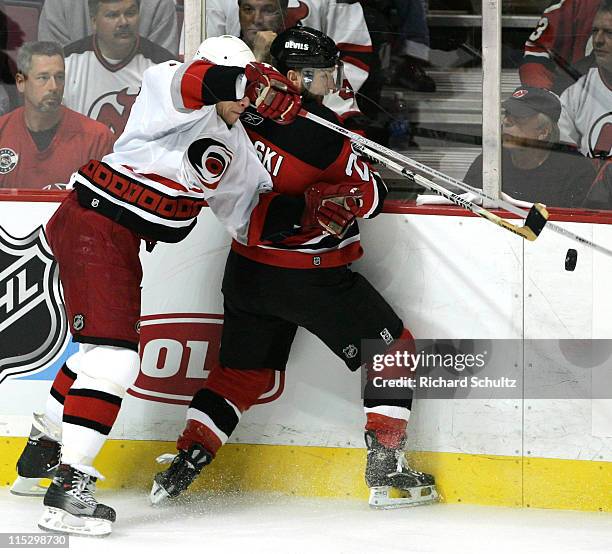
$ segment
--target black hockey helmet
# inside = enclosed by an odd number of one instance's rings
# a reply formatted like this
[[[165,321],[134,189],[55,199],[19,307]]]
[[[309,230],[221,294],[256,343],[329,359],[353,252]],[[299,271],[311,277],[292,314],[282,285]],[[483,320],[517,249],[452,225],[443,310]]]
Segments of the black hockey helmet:
[[[289,69],[314,68],[327,68],[336,66],[339,61],[339,51],[333,40],[321,31],[308,27],[298,27],[288,28],[278,35],[271,44],[270,51],[275,67],[285,75]]]

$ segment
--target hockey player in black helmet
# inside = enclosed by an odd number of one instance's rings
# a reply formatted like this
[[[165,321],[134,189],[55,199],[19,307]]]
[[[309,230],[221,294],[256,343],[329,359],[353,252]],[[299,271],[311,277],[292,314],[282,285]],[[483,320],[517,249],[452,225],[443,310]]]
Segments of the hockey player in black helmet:
[[[150,498],[154,505],[182,494],[217,454],[235,430],[243,413],[256,403],[278,371],[285,371],[299,326],[316,335],[353,372],[372,361],[371,354],[362,351],[363,340],[372,339],[378,352],[388,353],[412,343],[413,337],[393,308],[367,279],[349,266],[362,255],[357,219],[373,218],[381,212],[388,188],[373,167],[353,148],[349,140],[307,118],[298,117],[288,125],[264,119],[250,105],[240,119],[272,180],[273,190],[262,195],[251,215],[249,232],[258,239],[245,247],[233,241],[223,276],[224,320],[218,365],[213,366],[203,388],[195,393],[187,412],[186,425],[177,441],[178,454],[158,457],[160,464],[172,460],[171,466],[155,476]],[[370,490],[370,506],[380,508],[416,505],[439,500],[433,476],[410,469],[403,453],[412,400],[409,393],[400,398],[375,398],[366,387],[364,402],[367,455],[365,480]],[[321,103],[324,95],[341,87],[342,69],[335,43],[320,31],[300,26],[280,33],[270,46],[273,65],[301,92],[301,108],[337,123],[337,115]]]
[[[339,57],[339,51],[333,40],[320,31],[307,27],[293,27],[278,35],[271,45],[270,52],[272,59],[272,64],[292,81],[304,96],[315,96],[320,97],[340,90],[344,81],[343,64]]]

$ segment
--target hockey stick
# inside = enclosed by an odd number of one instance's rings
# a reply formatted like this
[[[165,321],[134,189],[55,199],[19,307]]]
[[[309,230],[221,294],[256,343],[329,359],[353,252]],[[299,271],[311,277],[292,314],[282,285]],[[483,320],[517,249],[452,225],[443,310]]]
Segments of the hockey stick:
[[[532,219],[537,218],[538,224],[533,230],[542,229],[545,223],[547,228],[556,233],[593,249],[601,253],[612,257],[612,250],[593,242],[551,222],[547,222],[548,212],[544,210],[545,214],[538,211],[534,212],[535,204],[528,212],[502,199],[498,199],[486,194],[480,189],[476,188],[407,157],[353,132],[343,127],[302,109],[298,115],[316,122],[347,137],[354,143],[368,147],[372,150],[386,155],[404,164],[414,170],[419,171],[431,177],[436,178],[453,185],[465,191],[471,192],[494,203],[499,207],[522,218],[526,219],[533,214]]]
[[[415,173],[406,167],[401,165],[397,161],[405,162],[409,166],[413,164],[421,165],[375,142],[365,138],[344,128],[305,110],[301,110],[298,115],[312,120],[349,138],[355,145],[368,150],[368,155],[382,163],[394,171],[410,179],[424,187],[446,198],[453,203],[510,231],[530,241],[534,241],[540,233],[547,221],[548,213],[542,205],[535,204],[528,213],[520,209],[520,214],[526,221],[523,227],[514,224],[494,214],[488,210],[472,202],[466,200],[459,195]],[[480,189],[472,189],[480,196],[486,197]],[[425,169],[431,169],[426,166],[421,166]]]
[[[540,224],[541,217],[547,215],[546,210],[542,207],[543,212],[532,210],[529,214],[524,226],[515,225],[480,206],[441,186],[426,178],[411,171],[407,168],[366,146],[361,144],[355,145],[355,149],[374,159],[387,167],[393,171],[405,177],[445,198],[476,215],[485,219],[530,241],[536,240],[543,225]]]

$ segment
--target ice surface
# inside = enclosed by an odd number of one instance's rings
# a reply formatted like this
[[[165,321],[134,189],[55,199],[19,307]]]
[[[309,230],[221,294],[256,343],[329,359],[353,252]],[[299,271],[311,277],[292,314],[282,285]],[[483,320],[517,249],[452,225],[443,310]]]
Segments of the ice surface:
[[[180,554],[184,552],[201,554],[304,553],[314,554],[333,553],[442,553],[446,554],[473,553],[575,553],[612,552],[612,514],[454,505],[436,505],[385,511],[372,510],[362,501],[295,497],[273,494],[253,493],[237,495],[217,495],[195,494],[166,506],[153,508],[149,505],[146,492],[99,491],[98,498],[116,508],[118,516],[112,535],[104,539],[70,538],[70,550],[81,552],[104,552],[111,554],[138,552]],[[22,533],[39,532],[36,523],[41,513],[41,499],[15,497],[5,488],[0,488],[0,532]]]

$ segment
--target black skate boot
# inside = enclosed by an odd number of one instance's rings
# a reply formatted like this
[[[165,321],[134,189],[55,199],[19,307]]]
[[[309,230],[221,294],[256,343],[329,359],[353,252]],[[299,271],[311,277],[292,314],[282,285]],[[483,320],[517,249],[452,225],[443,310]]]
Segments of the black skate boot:
[[[18,476],[10,490],[12,494],[23,496],[44,496],[48,487],[40,485],[40,479],[52,479],[60,462],[61,445],[59,441],[59,429],[51,424],[43,414],[34,414],[34,420],[27,443],[17,462],[17,470]]]
[[[57,470],[56,474],[44,497],[45,510],[38,524],[42,530],[76,535],[102,537],[111,533],[111,523],[115,521],[116,514],[113,508],[97,502],[90,489],[91,476],[69,465],[61,464]]]
[[[367,461],[365,477],[367,485],[370,489],[369,505],[373,508],[391,508],[411,506],[436,502],[439,498],[435,485],[434,476],[413,470],[408,465],[405,458],[403,449],[405,445],[405,440],[396,448],[387,448],[379,443],[373,431],[366,431],[365,436],[367,450]]]
[[[177,496],[187,489],[203,468],[211,462],[213,457],[202,445],[196,443],[191,446],[188,451],[180,450],[177,455],[163,455],[157,458],[158,463],[166,463],[171,460],[172,462],[169,468],[156,474],[150,496],[150,500],[152,504],[159,504],[168,497],[172,498]]]

